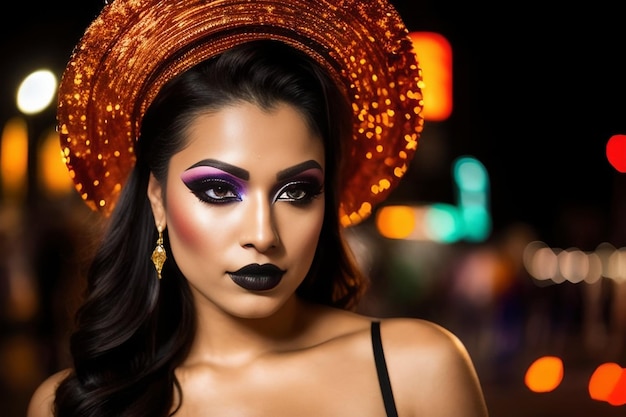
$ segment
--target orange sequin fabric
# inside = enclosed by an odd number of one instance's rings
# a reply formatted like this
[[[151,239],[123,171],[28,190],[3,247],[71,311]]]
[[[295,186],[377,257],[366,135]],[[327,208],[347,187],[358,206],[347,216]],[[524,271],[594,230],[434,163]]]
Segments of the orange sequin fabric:
[[[74,50],[61,80],[57,117],[62,151],[77,190],[89,206],[108,215],[113,207],[135,160],[134,150],[143,114],[162,86],[176,75],[204,60],[240,43],[267,38],[283,41],[305,52],[329,71],[352,104],[354,129],[343,173],[345,180],[341,192],[340,219],[344,226],[357,224],[370,215],[374,206],[385,199],[405,173],[416,149],[423,128],[421,83],[422,76],[406,27],[395,9],[385,0],[197,0],[175,1],[153,0],[115,0],[104,8],[88,28]]]

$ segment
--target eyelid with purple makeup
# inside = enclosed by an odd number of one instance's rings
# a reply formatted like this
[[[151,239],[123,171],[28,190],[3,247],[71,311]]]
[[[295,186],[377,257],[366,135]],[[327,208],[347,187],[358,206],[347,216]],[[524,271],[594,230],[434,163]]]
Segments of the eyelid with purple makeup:
[[[248,171],[236,166],[229,164],[225,162],[213,159],[206,159],[196,163],[191,166],[183,173],[181,177],[183,177],[189,172],[195,172],[195,168],[206,167],[211,168],[215,168],[216,170],[231,174],[231,175],[240,179],[244,181],[248,181],[250,176]]]
[[[281,178],[280,181],[275,188],[276,190],[284,188],[287,185],[297,183],[309,183],[313,184],[318,187],[322,186],[324,180],[323,175],[320,170],[314,168],[299,172],[292,176]]]
[[[273,202],[286,199],[294,204],[305,205],[323,193],[324,185],[324,180],[323,175],[320,170],[314,168],[301,172],[290,178],[286,178],[278,183],[273,189],[271,193]],[[290,190],[296,190],[300,193],[305,193],[298,198],[286,195]]]
[[[245,183],[249,178],[249,172],[241,168],[221,161],[210,159],[206,159],[194,164],[181,174],[181,179],[189,189],[195,192],[201,192],[207,182],[223,181],[232,185],[238,195],[243,195],[246,187]],[[278,172],[276,178],[280,183],[276,185],[272,194],[278,193],[287,186],[294,183],[312,183],[316,188],[321,188],[324,181],[322,167],[316,160],[308,160]]]
[[[245,188],[245,180],[248,177],[244,175],[245,179],[238,175],[221,169],[213,165],[195,164],[181,174],[181,179],[188,188],[193,191],[201,191],[206,181],[222,181],[232,185],[235,189],[238,195],[242,195]]]

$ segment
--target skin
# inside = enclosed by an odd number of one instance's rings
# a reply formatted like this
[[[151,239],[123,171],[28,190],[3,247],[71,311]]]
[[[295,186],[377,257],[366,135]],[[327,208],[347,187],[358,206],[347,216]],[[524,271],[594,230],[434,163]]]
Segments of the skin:
[[[174,258],[190,283],[199,318],[199,328],[190,355],[176,373],[182,385],[184,402],[176,416],[262,417],[267,416],[344,416],[384,417],[385,413],[372,352],[370,326],[372,318],[345,311],[304,303],[293,294],[306,275],[314,254],[324,214],[323,192],[302,206],[277,197],[286,180],[277,180],[277,174],[308,161],[316,161],[320,168],[306,170],[306,179],[323,178],[324,161],[322,141],[312,133],[295,109],[283,103],[269,112],[249,103],[240,103],[217,112],[200,115],[189,128],[189,145],[171,159],[166,187],[151,178],[148,191],[157,227],[167,228]],[[453,334],[433,323],[411,318],[382,319],[381,332],[384,350],[397,408],[401,417],[486,417],[487,412],[476,373],[464,347]],[[215,176],[216,168],[189,168],[206,160],[225,163],[247,171],[250,177],[237,182],[241,197],[226,204],[206,203],[189,189],[190,178]],[[244,290],[233,282],[227,273],[250,263],[272,263],[286,271],[279,285],[268,291],[257,292]],[[54,388],[64,374],[60,373],[46,380],[32,398],[27,417],[49,416]],[[214,188],[210,195],[233,196]]]
[[[292,107],[282,106],[273,113],[265,113],[253,104],[245,103],[234,107],[228,107],[219,112],[199,117],[189,128],[189,145],[171,158],[165,194],[159,183],[152,177],[148,191],[157,225],[167,226],[173,255],[190,285],[201,317],[207,317],[207,331],[212,333],[216,321],[241,319],[260,319],[273,316],[290,317],[295,300],[294,293],[304,278],[313,259],[324,216],[324,200],[321,194],[302,205],[292,204],[289,192],[309,190],[312,180],[318,190],[323,183],[324,150],[321,139],[311,134],[300,115]],[[271,263],[286,271],[280,284],[274,289],[260,293],[247,291],[234,284],[227,273],[253,263],[260,264]],[[192,180],[207,179],[229,180],[235,187],[221,185],[220,189],[201,190],[203,199],[209,193],[225,194],[224,203],[206,202],[193,193],[183,179],[191,186]],[[283,178],[293,167],[302,167]],[[226,172],[227,168],[242,177],[246,180]],[[319,168],[307,168],[313,160]],[[212,165],[196,166],[199,162]],[[214,165],[225,166],[218,170]]]

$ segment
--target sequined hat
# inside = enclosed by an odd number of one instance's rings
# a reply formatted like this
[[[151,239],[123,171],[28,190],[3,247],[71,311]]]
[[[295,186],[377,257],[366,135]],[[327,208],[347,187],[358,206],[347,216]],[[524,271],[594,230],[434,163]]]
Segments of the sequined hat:
[[[407,29],[395,8],[385,0],[116,0],[107,4],[87,29],[73,52],[61,80],[57,115],[62,151],[77,190],[89,207],[109,215],[135,161],[134,149],[143,114],[162,86],[176,75],[202,61],[238,44],[259,39],[281,40],[306,53],[329,71],[352,104],[354,129],[344,173],[346,181],[340,195],[340,219],[343,226],[357,224],[370,215],[374,206],[386,198],[406,172],[416,149],[423,128],[421,82],[421,73]]]

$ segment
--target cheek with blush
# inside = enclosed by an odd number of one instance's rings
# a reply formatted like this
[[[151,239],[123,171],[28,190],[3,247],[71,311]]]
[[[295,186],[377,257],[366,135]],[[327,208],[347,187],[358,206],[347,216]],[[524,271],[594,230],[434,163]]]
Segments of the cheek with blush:
[[[169,202],[168,207],[168,231],[171,247],[175,255],[179,253],[183,255],[187,253],[202,252],[207,243],[207,238],[211,235],[210,231],[204,230],[209,227],[205,214],[199,213],[202,205],[190,204],[183,199],[173,196]]]

